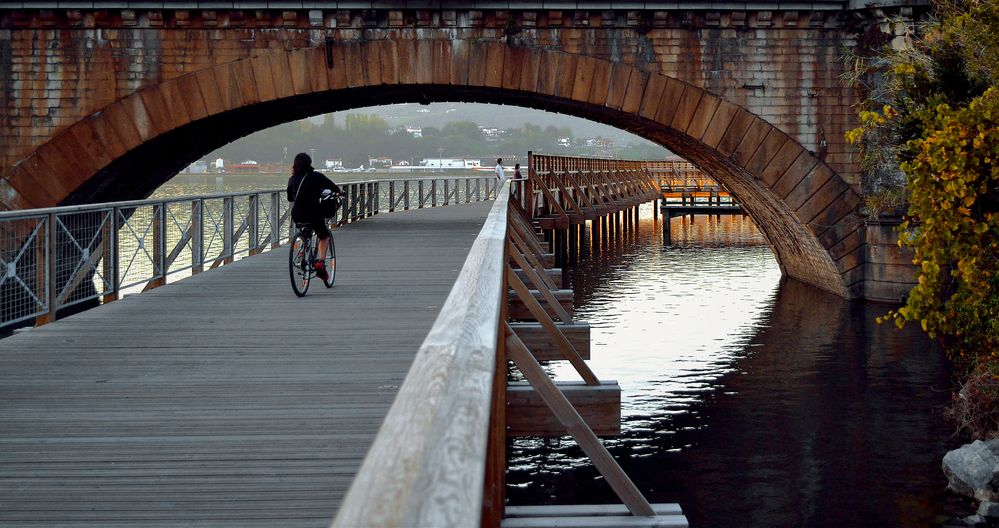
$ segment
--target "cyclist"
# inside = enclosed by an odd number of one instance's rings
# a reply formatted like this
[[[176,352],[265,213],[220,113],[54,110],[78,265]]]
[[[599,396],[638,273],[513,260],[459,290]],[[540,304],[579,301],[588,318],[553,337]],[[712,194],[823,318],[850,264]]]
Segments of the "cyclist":
[[[289,202],[292,202],[292,218],[295,223],[308,225],[313,229],[319,239],[318,246],[318,255],[325,255],[328,247],[328,241],[331,235],[320,207],[320,198],[326,190],[338,196],[343,195],[342,189],[320,172],[314,170],[310,156],[304,152],[296,155],[293,162],[292,174],[288,182],[287,192]],[[324,281],[328,280],[328,274],[323,260],[319,259],[314,265],[316,275]]]

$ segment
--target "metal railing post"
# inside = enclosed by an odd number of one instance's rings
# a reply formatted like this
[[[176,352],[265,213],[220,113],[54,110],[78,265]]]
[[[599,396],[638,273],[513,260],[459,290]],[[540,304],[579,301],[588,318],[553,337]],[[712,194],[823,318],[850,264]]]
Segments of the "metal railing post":
[[[259,199],[257,194],[252,194],[248,196],[247,224],[248,222],[248,246],[247,251],[250,256],[260,253],[259,226],[259,214],[258,207]]]
[[[203,224],[204,220],[203,213],[203,199],[198,199],[191,202],[191,229],[192,233],[191,240],[191,255],[192,275],[203,272],[204,250],[204,233]]]
[[[281,196],[280,192],[271,192],[271,213],[270,217],[271,231],[271,248],[273,249],[280,246],[281,238],[280,220]]]
[[[234,200],[232,196],[227,196],[223,198],[223,263],[228,264],[232,263],[234,259],[234,253],[235,241],[233,240],[234,230]]]

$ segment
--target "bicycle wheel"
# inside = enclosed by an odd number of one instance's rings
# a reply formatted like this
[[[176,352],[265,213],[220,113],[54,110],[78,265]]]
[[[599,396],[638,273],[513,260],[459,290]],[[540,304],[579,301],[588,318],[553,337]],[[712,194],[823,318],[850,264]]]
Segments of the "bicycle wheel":
[[[290,278],[293,290],[298,297],[304,297],[308,289],[313,271],[310,261],[310,251],[308,241],[300,231],[292,237],[289,246],[289,268]]]
[[[335,246],[334,241],[331,235],[328,240],[327,253],[322,257],[328,274],[328,279],[324,283],[327,288],[331,288],[335,280],[336,269]]]

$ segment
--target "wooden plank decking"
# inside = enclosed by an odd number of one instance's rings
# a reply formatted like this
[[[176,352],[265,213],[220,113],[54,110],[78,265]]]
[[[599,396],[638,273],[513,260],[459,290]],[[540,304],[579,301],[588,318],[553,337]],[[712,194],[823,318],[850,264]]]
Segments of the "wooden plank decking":
[[[0,526],[108,526],[315,527],[328,526],[421,343],[437,315],[492,202],[380,215],[335,231],[338,260],[337,283],[331,291],[315,280],[306,298],[296,298],[289,287],[287,249],[283,248],[0,340]]]

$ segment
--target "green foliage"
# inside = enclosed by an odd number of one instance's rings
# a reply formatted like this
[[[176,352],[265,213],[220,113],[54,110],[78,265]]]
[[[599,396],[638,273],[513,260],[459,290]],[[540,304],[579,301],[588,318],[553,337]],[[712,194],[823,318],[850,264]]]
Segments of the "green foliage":
[[[914,155],[902,164],[910,192],[908,218],[901,226],[900,243],[912,247],[920,270],[917,284],[910,293],[906,305],[890,315],[900,327],[905,321],[917,321],[929,335],[943,337],[957,361],[974,367],[981,361],[991,361],[999,351],[999,162],[999,90],[991,88],[965,106],[955,108],[945,103],[922,109],[916,115],[922,120],[924,133],[906,146]]]
[[[867,201],[872,211],[895,192],[907,197],[908,210],[900,231],[900,245],[913,248],[919,283],[909,293],[905,305],[884,317],[900,326],[916,321],[929,335],[939,339],[966,379],[950,410],[959,428],[976,438],[999,437],[999,183],[999,0],[944,1],[934,4],[936,19],[925,24],[918,39],[909,34],[908,46],[879,53],[857,53],[858,79],[875,80],[868,85],[870,95],[860,116],[861,127],[848,133],[848,139],[862,148],[864,170],[875,183]]]

